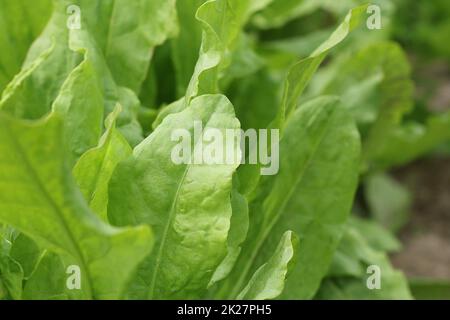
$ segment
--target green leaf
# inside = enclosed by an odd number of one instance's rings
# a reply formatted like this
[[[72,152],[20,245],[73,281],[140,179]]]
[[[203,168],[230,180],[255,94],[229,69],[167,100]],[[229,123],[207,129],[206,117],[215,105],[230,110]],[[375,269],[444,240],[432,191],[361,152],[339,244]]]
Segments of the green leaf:
[[[5,288],[6,296],[14,300],[20,300],[22,297],[22,291],[23,271],[20,265],[14,260],[10,257],[4,255],[0,253],[0,299],[1,297],[1,284]]]
[[[104,224],[91,212],[72,180],[63,141],[63,127],[60,118],[54,114],[38,122],[24,122],[0,113],[0,220],[13,226],[45,247],[69,255],[80,268],[82,276],[82,289],[84,298],[111,299],[120,297],[122,290],[132,271],[151,249],[152,237],[147,227],[117,229]]]
[[[243,72],[252,73],[249,69],[260,67],[261,62],[258,56],[246,46],[242,45],[246,39],[241,31],[249,18],[253,13],[266,5],[267,0],[187,0],[178,2],[178,9],[180,17],[180,33],[179,38],[173,41],[173,57],[179,78],[178,89],[179,94],[186,92],[188,102],[194,97],[198,95],[218,92],[218,82],[222,76],[227,76],[227,81]],[[195,15],[198,21],[194,21],[192,12],[200,6]],[[232,64],[231,69],[224,72]],[[198,31],[204,30],[202,34]],[[199,21],[202,28],[199,28]],[[198,53],[200,48],[200,56]]]
[[[0,6],[2,9],[0,13],[0,28],[2,31],[0,35],[0,94],[6,86],[20,70],[25,58],[30,45],[41,32],[50,16],[51,12],[51,0],[35,0],[32,5],[26,0],[8,1],[10,0],[0,0]]]
[[[102,122],[103,124],[104,103],[102,93],[92,62],[86,52],[84,61],[72,71],[62,86],[61,90],[52,107],[54,112],[59,114],[65,121],[66,131],[66,135],[65,139],[69,144],[74,160],[79,158],[85,152],[96,145],[100,137],[103,130]]]
[[[66,284],[67,276],[64,266],[59,256],[53,252],[44,251],[44,252],[35,270],[29,279],[26,281],[23,292],[23,298],[27,300],[64,300],[68,299]]]
[[[239,260],[232,275],[222,289],[232,297],[242,289],[242,285],[248,278],[250,272],[255,270],[257,266],[268,260],[268,253],[274,251],[276,243],[286,229],[291,229],[298,235],[302,244],[298,265],[293,271],[282,298],[312,298],[326,272],[334,251],[342,234],[351,206],[357,183],[358,174],[355,170],[359,163],[360,146],[358,133],[351,117],[335,98],[324,97],[313,100],[297,110],[288,121],[285,134],[280,143],[280,171],[275,177],[262,177],[259,195],[250,205],[250,231]]]
[[[202,30],[201,26],[195,18],[196,12],[201,5],[206,1],[204,0],[184,0],[176,2],[179,22],[179,32],[177,37],[171,40],[171,44],[172,48],[171,53],[172,59],[175,67],[177,84],[177,96],[180,97],[184,95],[186,91],[195,68],[199,53],[202,37]]]
[[[178,143],[170,140],[174,129],[186,129],[193,138],[194,121],[201,121],[204,128],[216,128],[224,134],[224,129],[239,129],[239,123],[235,117],[232,105],[223,95],[206,95],[193,100],[190,107],[181,112],[167,116],[149,137],[136,147],[131,158],[119,164],[111,180],[109,196],[108,217],[115,225],[124,225],[144,223],[151,225],[156,237],[155,254],[151,255],[140,268],[138,276],[129,293],[134,297],[155,299],[172,298],[190,298],[197,297],[205,291],[214,270],[226,255],[227,238],[232,210],[230,200],[232,176],[239,163],[223,165],[187,164],[176,165],[171,159],[172,150]],[[236,145],[234,151],[238,152],[240,145]]]
[[[73,68],[78,65],[82,58],[79,54],[70,50],[68,45],[69,37],[69,30],[67,27],[67,21],[66,8],[63,1],[54,1],[54,12],[47,26],[42,33],[31,46],[21,71],[9,85],[3,94],[0,108],[9,111],[22,118],[31,119],[37,119],[43,116],[49,112],[53,102],[57,96],[62,85]]]
[[[67,273],[60,256],[45,249],[40,248],[32,239],[21,233],[15,239],[11,248],[10,256],[23,268],[23,288],[22,299],[29,300],[43,300],[68,299],[66,283]]]
[[[232,214],[230,224],[230,229],[228,235],[228,244],[227,255],[216,269],[208,286],[212,286],[213,284],[226,278],[232,270],[241,251],[241,246],[246,238],[249,226],[248,203],[245,197],[234,188],[231,194]],[[234,182],[233,185],[236,186],[239,182]],[[234,176],[235,181],[238,180],[237,176]]]
[[[371,45],[361,50],[347,59],[338,70],[337,75],[323,93],[328,94],[342,94],[345,101],[349,101],[349,107],[353,110],[363,136],[365,161],[369,162],[378,155],[382,147],[389,139],[389,133],[401,123],[403,116],[413,108],[413,98],[414,85],[411,79],[411,69],[408,59],[400,46],[391,42],[380,42]]]
[[[364,48],[341,63],[336,67],[335,76],[328,79],[329,83],[322,92],[329,94],[340,94],[348,104],[357,120],[364,142],[364,149],[366,166],[370,165],[374,170],[387,168],[404,164],[413,160],[431,151],[440,144],[450,140],[450,132],[449,128],[450,118],[448,113],[430,115],[420,123],[412,120],[402,121],[404,117],[413,107],[413,93],[414,85],[411,79],[411,68],[408,60],[402,49],[397,44],[390,42],[380,42]]]
[[[197,19],[202,23],[203,31],[202,41],[199,58],[187,89],[186,97],[189,104],[192,98],[202,94],[209,94],[218,92],[218,83],[220,72],[230,65],[230,52],[233,51],[234,44],[245,22],[247,13],[249,0],[209,0],[202,5],[198,10],[196,14]]]
[[[53,15],[48,25],[42,34],[33,44],[28,54],[27,59],[22,70],[4,92],[0,105],[0,109],[5,110],[19,117],[27,119],[38,119],[50,112],[53,104],[59,95],[61,88],[65,83],[64,91],[68,91],[70,87],[75,88],[84,84],[79,82],[80,77],[86,77],[92,87],[88,86],[90,94],[72,96],[74,106],[68,110],[79,110],[92,104],[96,111],[90,119],[98,124],[97,117],[99,109],[95,107],[99,102],[100,97],[96,91],[100,89],[105,115],[111,113],[118,102],[122,105],[123,110],[118,121],[118,126],[130,143],[134,145],[142,141],[142,131],[137,120],[140,103],[136,95],[132,90],[118,86],[115,82],[102,52],[96,40],[97,33],[91,33],[89,18],[97,23],[96,9],[107,11],[108,6],[113,2],[99,2],[79,0],[75,4],[68,0],[54,1],[54,10]],[[66,12],[68,5],[81,5],[82,11],[81,29],[69,29],[67,25],[69,17]],[[71,95],[65,92],[60,99],[69,99]],[[81,112],[77,118],[86,117],[86,112]],[[88,105],[82,102],[85,98],[89,101]],[[78,66],[79,70],[73,70]],[[83,62],[83,52],[85,61]]]
[[[108,66],[117,84],[131,89],[138,94],[145,79],[154,48],[176,33],[178,26],[176,19],[176,11],[175,0],[139,0],[131,2],[127,0],[100,1],[83,0],[79,1],[82,12],[87,14],[86,20],[90,30],[95,34],[97,42],[101,47]]]
[[[33,49],[40,50],[51,37],[56,36],[63,50],[65,33],[67,33],[67,23],[78,13],[71,13],[66,10],[71,6],[77,6],[79,10],[81,30],[90,33],[97,48],[104,58],[106,64],[111,71],[112,76],[118,85],[130,88],[137,94],[140,90],[148,69],[154,48],[164,42],[168,37],[173,35],[177,30],[175,0],[138,0],[131,3],[125,0],[103,1],[77,0],[57,0],[55,4],[55,11],[53,19],[39,45],[35,44]]]
[[[20,264],[23,270],[24,275],[24,279],[28,279],[35,270],[43,253],[41,248],[31,239],[25,235],[21,233],[17,237],[14,241],[11,247],[10,256],[12,258]]]
[[[367,5],[364,5],[351,10],[347,15],[344,20],[327,40],[320,45],[309,57],[298,62],[289,70],[285,84],[283,99],[276,118],[272,127],[283,128],[285,121],[295,109],[299,103],[299,99],[304,90],[314,74],[331,49],[344,40],[350,32],[359,26],[364,17]]]
[[[260,78],[260,74],[255,76],[259,79],[253,81],[248,93],[243,95],[244,101],[242,109],[247,108],[243,110],[238,109],[238,113],[241,121],[243,121],[244,127],[252,123],[259,129],[261,125],[265,125],[270,117],[275,115],[268,124],[267,128],[280,128],[282,137],[285,123],[300,103],[299,99],[316,71],[331,49],[345,39],[349,33],[360,25],[367,6],[366,5],[350,10],[344,20],[327,40],[320,45],[309,57],[298,62],[290,68],[284,82],[282,97],[278,110],[274,110],[269,104],[267,109],[259,105],[265,105],[264,100],[277,100],[276,79]],[[259,173],[260,165],[251,165],[245,164],[239,169],[241,177],[245,184],[243,193],[251,199],[256,187],[258,185],[260,177]],[[254,99],[252,94],[256,93],[256,87],[265,93],[257,95]],[[258,120],[252,119],[251,122],[246,119],[254,117],[251,115],[257,115]],[[237,90],[245,90],[245,82],[244,87]],[[237,106],[240,107],[239,100]]]
[[[21,118],[32,119],[37,119],[41,117],[49,111],[51,102],[53,98],[48,98],[47,93],[53,94],[52,90],[48,89],[44,91],[39,89],[41,84],[33,76],[47,68],[49,57],[54,54],[56,44],[52,43],[49,48],[44,51],[37,57],[35,61],[24,67],[20,73],[16,75],[3,92],[0,102],[0,110],[7,112]]]
[[[76,164],[73,170],[74,177],[82,192],[85,198],[93,212],[97,213],[102,220],[107,221],[108,189],[110,179],[118,163],[130,156],[133,151],[121,134],[115,127],[116,118],[120,112],[121,108],[117,107],[115,111],[108,117],[106,125],[107,129],[98,147],[94,148],[83,154]]]
[[[254,300],[262,300],[273,299],[279,296],[283,291],[286,279],[290,270],[295,263],[295,257],[298,245],[298,238],[291,231],[287,231],[283,236],[273,256],[263,265],[256,271],[243,291],[238,295],[237,299]]]

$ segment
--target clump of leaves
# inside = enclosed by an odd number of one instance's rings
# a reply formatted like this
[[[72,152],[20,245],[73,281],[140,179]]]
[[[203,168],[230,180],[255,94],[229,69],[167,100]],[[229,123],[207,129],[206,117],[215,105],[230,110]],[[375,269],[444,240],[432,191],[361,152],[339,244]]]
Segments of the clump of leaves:
[[[174,0],[110,1],[72,0],[38,1],[32,13],[26,14],[26,0],[7,1],[8,5],[0,14],[0,23],[6,30],[0,38],[0,90],[4,88],[0,107],[0,299],[185,299],[202,298],[253,299],[368,298],[411,298],[405,277],[391,267],[385,253],[397,248],[395,240],[384,239],[385,231],[371,222],[349,219],[360,174],[406,161],[443,140],[445,117],[430,121],[427,129],[409,136],[400,119],[412,108],[409,68],[400,48],[390,43],[379,43],[358,53],[355,59],[337,59],[327,65],[329,77],[317,91],[307,87],[326,57],[365,23],[366,5],[350,10],[338,26],[310,50],[306,57],[284,52],[282,47],[269,46],[259,37],[261,28],[272,28],[266,22],[275,20],[278,26],[303,17],[309,1],[263,0]],[[194,120],[220,130],[246,128],[275,128],[280,130],[280,172],[274,176],[260,176],[259,165],[175,165],[170,159],[172,130],[182,128],[192,132]],[[373,294],[365,287],[365,266],[377,263],[384,271],[382,289]],[[75,265],[81,270],[81,288],[68,288],[66,270]],[[68,29],[68,6],[79,7],[79,26]],[[411,149],[400,155],[399,146]]]

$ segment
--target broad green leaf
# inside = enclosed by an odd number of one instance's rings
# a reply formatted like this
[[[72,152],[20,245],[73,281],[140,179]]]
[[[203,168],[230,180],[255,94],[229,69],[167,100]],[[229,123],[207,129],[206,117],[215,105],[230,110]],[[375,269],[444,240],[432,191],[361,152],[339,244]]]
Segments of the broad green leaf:
[[[117,107],[115,111],[108,117],[106,125],[107,129],[98,147],[94,148],[83,154],[76,164],[73,170],[74,177],[91,209],[100,216],[102,220],[107,221],[108,189],[109,182],[114,170],[119,162],[131,155],[132,150],[121,134],[115,127],[115,122],[117,117],[120,112],[121,108]]]
[[[199,297],[205,291],[215,269],[226,255],[227,239],[232,209],[230,201],[232,176],[238,164],[175,164],[171,157],[173,150],[180,142],[171,141],[171,137],[175,129],[186,129],[193,138],[194,121],[201,121],[204,128],[216,128],[225,135],[225,129],[239,129],[239,123],[235,117],[232,105],[223,95],[205,95],[193,100],[190,107],[181,112],[167,116],[149,137],[136,147],[131,158],[119,164],[111,180],[109,192],[108,219],[116,225],[125,225],[145,223],[151,225],[156,237],[154,254],[148,257],[140,269],[136,279],[130,289],[131,297],[158,299]],[[186,141],[194,152],[196,141]],[[239,153],[239,144],[232,149]],[[193,159],[192,154],[188,154],[189,159]]]
[[[54,1],[54,12],[49,22],[41,35],[36,40],[30,48],[21,71],[9,85],[3,94],[0,108],[8,110],[23,118],[30,119],[37,119],[43,116],[50,111],[53,102],[57,96],[62,85],[72,70],[76,66],[81,62],[82,58],[79,54],[69,49],[69,30],[67,27],[67,19],[68,19],[63,1]]]
[[[237,299],[254,300],[262,300],[273,299],[279,296],[283,291],[286,279],[290,270],[295,266],[295,257],[298,245],[298,238],[291,231],[287,231],[283,236],[273,256],[263,265],[256,271],[243,291],[238,295]]]
[[[290,299],[299,298],[313,298],[322,278],[326,273],[334,251],[342,234],[351,206],[357,183],[358,173],[355,169],[359,164],[360,146],[358,133],[351,117],[335,98],[324,97],[313,100],[295,111],[287,123],[285,133],[280,143],[280,171],[275,177],[263,177],[258,197],[250,204],[250,226],[249,235],[237,264],[232,275],[224,285],[221,291],[228,293],[228,297],[234,297],[242,288],[243,284],[248,280],[250,272],[255,271],[257,266],[268,260],[268,254],[274,251],[278,241],[285,230],[291,229],[298,235],[303,247],[299,254],[297,267],[293,269],[292,274],[281,297]]]
[[[63,141],[63,125],[58,115],[54,114],[37,122],[21,121],[0,113],[0,220],[13,226],[45,247],[70,256],[81,270],[83,295],[85,298],[112,299],[120,297],[125,284],[129,280],[130,274],[141,260],[150,252],[152,241],[152,235],[147,227],[117,229],[102,223],[89,209],[72,180]]]
[[[54,13],[48,25],[42,34],[32,45],[23,68],[6,90],[3,95],[0,108],[8,111],[22,118],[31,119],[38,119],[50,112],[52,106],[59,95],[63,84],[67,86],[78,86],[83,84],[71,84],[77,74],[76,67],[81,65],[85,68],[92,68],[92,71],[83,71],[83,76],[88,78],[92,87],[88,87],[90,94],[74,97],[72,103],[77,104],[79,108],[88,107],[79,100],[90,99],[89,104],[95,105],[99,103],[99,96],[95,91],[98,86],[101,91],[105,115],[113,111],[115,106],[118,102],[123,106],[123,110],[118,121],[118,127],[124,134],[129,142],[134,145],[142,141],[142,131],[137,120],[137,115],[140,105],[135,93],[129,89],[118,86],[115,82],[97,42],[89,27],[88,19],[93,19],[96,13],[95,8],[101,4],[101,9],[106,10],[107,2],[101,2],[78,0],[81,2],[73,3],[68,0],[54,1]],[[67,9],[69,5],[78,5],[83,8],[81,16],[81,29],[69,29]],[[72,79],[67,79],[74,72]],[[85,63],[83,64],[83,57],[85,53]],[[86,115],[83,111],[81,117]],[[95,115],[91,119],[96,119]]]
[[[14,1],[6,0],[0,0],[0,28],[2,31],[0,34],[0,94],[6,86],[20,70],[25,58],[30,45],[40,33],[44,27],[51,14],[51,0],[35,0],[32,5],[28,0],[18,0]]]

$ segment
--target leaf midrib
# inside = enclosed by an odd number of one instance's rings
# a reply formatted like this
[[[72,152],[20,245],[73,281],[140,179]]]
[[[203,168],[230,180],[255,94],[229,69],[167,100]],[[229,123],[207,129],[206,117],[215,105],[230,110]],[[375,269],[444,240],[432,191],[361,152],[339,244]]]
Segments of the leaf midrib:
[[[161,262],[166,240],[173,220],[175,216],[176,212],[175,208],[178,201],[179,195],[185,179],[192,165],[191,163],[186,166],[182,176],[181,177],[177,187],[177,190],[173,198],[168,220],[163,232],[161,243],[158,249],[158,253],[156,258],[155,267],[152,278],[148,295],[149,300],[153,298],[154,294],[157,277]],[[214,111],[208,116],[204,130],[210,121],[214,113]],[[199,142],[197,142],[192,150],[191,158],[195,154],[195,150]],[[202,140],[204,136],[200,136],[200,140]]]

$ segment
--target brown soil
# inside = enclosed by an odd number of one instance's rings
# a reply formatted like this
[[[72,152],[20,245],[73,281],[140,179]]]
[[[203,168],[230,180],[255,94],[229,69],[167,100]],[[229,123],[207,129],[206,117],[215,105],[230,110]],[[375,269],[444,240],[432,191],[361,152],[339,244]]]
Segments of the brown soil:
[[[402,270],[410,277],[418,277],[450,279],[450,159],[429,159],[418,161],[395,172],[395,177],[412,191],[414,200],[410,220],[400,234],[400,238],[404,246],[401,252],[392,256],[393,265]]]

